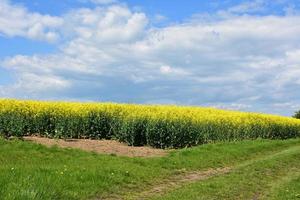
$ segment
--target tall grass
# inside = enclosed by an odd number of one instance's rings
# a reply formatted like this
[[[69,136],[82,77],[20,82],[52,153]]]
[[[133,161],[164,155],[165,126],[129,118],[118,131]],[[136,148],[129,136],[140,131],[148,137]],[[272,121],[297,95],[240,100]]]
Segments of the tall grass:
[[[6,136],[21,136],[33,134],[38,134],[49,137],[72,138],[115,139],[122,141],[134,146],[147,145],[160,148],[166,148],[170,147],[177,148],[202,144],[214,141],[227,141],[259,138],[272,139],[283,139],[300,137],[300,120],[285,117],[253,113],[248,113],[233,111],[227,111],[210,108],[190,107],[136,105],[105,103],[77,103],[57,102],[25,101],[4,99],[0,101],[0,133]]]

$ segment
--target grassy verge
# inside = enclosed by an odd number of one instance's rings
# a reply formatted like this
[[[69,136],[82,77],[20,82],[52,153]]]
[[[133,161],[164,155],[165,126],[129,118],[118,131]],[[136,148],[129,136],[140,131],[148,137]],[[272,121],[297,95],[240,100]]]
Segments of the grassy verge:
[[[282,179],[281,179],[274,184],[272,184],[273,186],[269,193],[268,194],[268,198],[274,200],[285,200],[300,199],[300,169],[298,168],[296,172],[290,172],[287,176]]]
[[[121,195],[130,191],[138,191],[173,174],[183,169],[187,171],[238,165],[249,160],[262,158],[274,154],[278,154],[278,156],[265,161],[257,162],[258,169],[265,169],[264,165],[269,166],[274,166],[281,163],[289,163],[284,166],[288,169],[299,166],[299,145],[300,139],[294,139],[282,141],[276,141],[263,140],[213,144],[205,145],[187,149],[176,150],[166,157],[160,158],[129,158],[83,152],[79,150],[52,148],[47,148],[43,146],[17,140],[11,141],[0,139],[0,196],[2,200],[51,199],[86,199],[105,196],[109,194]],[[240,176],[244,180],[248,172],[237,172],[234,180],[238,180]],[[212,184],[208,187],[213,187],[214,182],[207,182]],[[248,164],[250,172],[252,164]],[[228,184],[225,180],[220,183]],[[217,178],[211,180],[218,182]],[[286,187],[290,187],[287,182]],[[186,192],[182,190],[182,195]],[[174,193],[175,197],[179,194]],[[263,176],[263,173],[257,177]],[[281,155],[282,151],[286,152]]]
[[[178,190],[170,192],[161,196],[150,198],[157,200],[163,200],[180,199],[184,200],[197,199],[231,199],[229,200],[238,199],[300,199],[299,181],[300,165],[300,145],[297,146],[291,147],[277,153],[275,153],[259,159],[247,162],[237,167],[232,173],[213,178],[206,181],[201,181],[185,186]]]

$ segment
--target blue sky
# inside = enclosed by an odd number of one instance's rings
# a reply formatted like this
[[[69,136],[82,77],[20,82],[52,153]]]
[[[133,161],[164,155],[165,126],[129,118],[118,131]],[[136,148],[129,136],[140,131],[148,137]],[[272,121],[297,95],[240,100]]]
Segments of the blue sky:
[[[0,98],[11,98],[53,100],[106,101],[132,103],[193,105],[208,106],[246,111],[263,112],[284,115],[292,115],[295,110],[300,109],[300,68],[300,0],[276,0],[272,1],[262,0],[249,1],[235,0],[188,1],[176,0],[155,1],[151,0],[53,0],[49,1],[25,0],[0,0]]]
[[[213,13],[219,10],[227,9],[248,2],[243,0],[211,0],[207,1],[191,0],[186,1],[178,0],[166,0],[162,1],[144,0],[126,0],[118,2],[125,4],[134,9],[137,9],[146,13],[150,15],[157,15],[155,14],[163,15],[167,17],[172,21],[180,21],[188,18],[194,14],[205,13]],[[61,15],[71,10],[84,7],[92,8],[96,5],[92,1],[86,0],[63,0],[65,1],[57,0],[46,1],[34,0],[11,0],[12,3],[17,4],[23,5],[31,11],[38,12],[44,14],[57,15]],[[271,14],[284,15],[285,13],[284,9],[290,6],[294,7],[299,8],[299,0],[283,0],[265,1],[255,1],[258,2],[262,2],[267,6],[264,11],[256,12],[256,14],[265,15]],[[247,1],[250,2],[256,2],[254,1]]]

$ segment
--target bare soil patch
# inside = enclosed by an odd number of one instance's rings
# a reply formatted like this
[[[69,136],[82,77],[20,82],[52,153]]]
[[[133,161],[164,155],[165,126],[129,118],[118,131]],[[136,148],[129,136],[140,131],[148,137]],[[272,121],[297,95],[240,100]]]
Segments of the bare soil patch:
[[[149,147],[133,147],[117,141],[111,140],[100,140],[78,139],[51,139],[42,137],[32,136],[28,136],[23,138],[24,140],[29,141],[48,146],[49,147],[57,145],[58,147],[67,148],[73,148],[104,154],[113,154],[122,156],[135,157],[159,157],[167,155],[169,151],[160,149],[156,149]]]

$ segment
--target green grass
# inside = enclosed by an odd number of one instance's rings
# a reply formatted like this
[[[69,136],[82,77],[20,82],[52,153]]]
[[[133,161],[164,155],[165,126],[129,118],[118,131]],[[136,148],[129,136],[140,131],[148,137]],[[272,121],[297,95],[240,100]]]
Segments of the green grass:
[[[268,195],[270,199],[278,199],[282,200],[291,199],[300,199],[300,170],[298,167],[297,172],[295,172],[293,171],[286,176],[281,179],[275,183],[270,191],[269,195]]]
[[[230,200],[237,199],[281,199],[285,200],[290,199],[296,199],[300,197],[299,182],[295,183],[299,181],[300,165],[300,145],[298,146],[289,148],[278,153],[273,154],[257,160],[249,162],[237,167],[232,173],[212,178],[206,181],[201,181],[185,186],[178,190],[167,193],[150,199],[161,200],[181,199],[184,200],[193,199],[197,200],[216,199],[226,199]],[[282,187],[282,183],[287,182],[286,186]],[[289,180],[296,175],[296,178],[291,181]]]
[[[300,175],[299,173],[295,176],[296,175],[292,175],[290,180],[276,188],[278,190],[276,191],[275,189],[273,194],[270,195],[271,199],[283,199],[281,200],[290,199],[300,199]]]
[[[139,192],[153,184],[161,181],[183,169],[190,171],[229,166],[235,167],[232,173],[212,178],[208,180],[187,185],[176,191],[171,191],[155,199],[192,199],[201,196],[205,199],[221,199],[216,197],[231,199],[235,197],[251,197],[258,192],[262,196],[267,194],[266,198],[280,199],[295,198],[299,192],[300,146],[300,139],[294,139],[282,141],[276,140],[272,141],[266,140],[247,141],[226,143],[211,144],[185,149],[175,150],[166,157],[160,158],[130,158],[84,152],[79,150],[52,148],[47,148],[43,146],[17,140],[9,141],[0,138],[0,194],[1,200],[52,199],[92,199],[96,197],[100,198],[109,194],[124,195],[129,198],[131,193]]]

